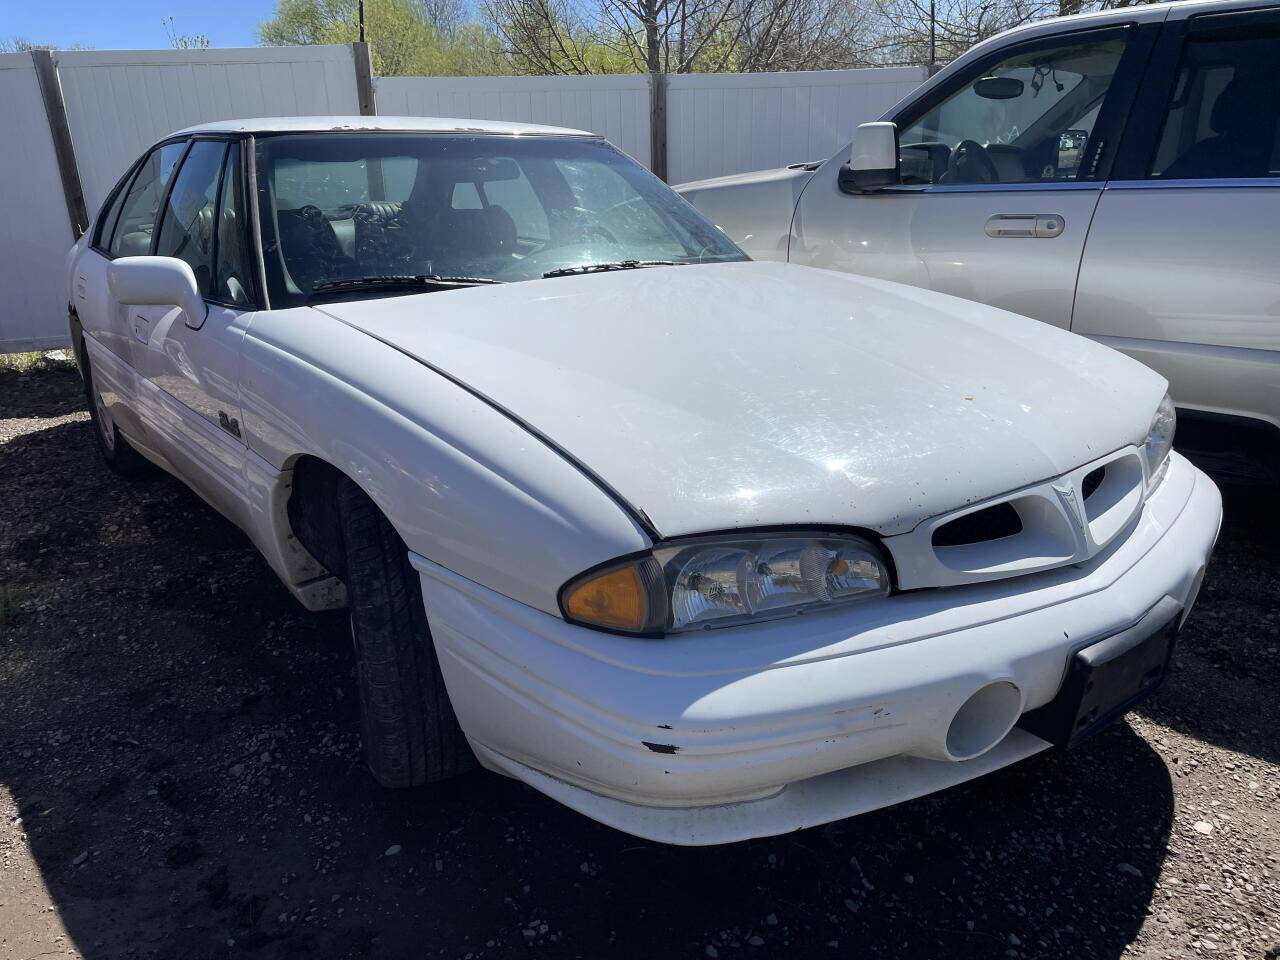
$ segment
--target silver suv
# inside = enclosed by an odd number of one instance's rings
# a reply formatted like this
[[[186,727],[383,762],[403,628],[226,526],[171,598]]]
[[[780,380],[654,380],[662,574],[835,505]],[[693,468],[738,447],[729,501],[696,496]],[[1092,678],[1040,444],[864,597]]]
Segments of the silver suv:
[[[1280,5],[1192,1],[1052,20],[1009,31],[974,47],[874,123],[859,127],[852,145],[827,161],[688,184],[676,188],[754,257],[787,260],[917,285],[1002,307],[1085,335],[1127,352],[1167,377],[1179,409],[1179,446],[1224,480],[1280,484],[1280,72]]]

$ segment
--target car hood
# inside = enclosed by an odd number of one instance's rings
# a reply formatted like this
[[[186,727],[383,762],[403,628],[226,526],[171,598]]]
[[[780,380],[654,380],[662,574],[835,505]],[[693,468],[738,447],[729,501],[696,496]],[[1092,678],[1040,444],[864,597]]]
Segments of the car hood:
[[[319,309],[423,361],[489,400],[559,447],[649,519],[662,537],[767,525],[846,525],[894,535],[945,511],[1061,474],[1127,444],[1142,442],[1167,383],[1144,366],[1079,336],[986,306],[901,285],[782,263],[745,262],[632,270],[329,305]]]
[[[784,167],[759,170],[694,181],[673,185],[672,189],[678,193],[694,192],[711,188],[730,187],[778,181],[805,180],[811,178],[816,167],[810,168],[810,164],[796,164]]]

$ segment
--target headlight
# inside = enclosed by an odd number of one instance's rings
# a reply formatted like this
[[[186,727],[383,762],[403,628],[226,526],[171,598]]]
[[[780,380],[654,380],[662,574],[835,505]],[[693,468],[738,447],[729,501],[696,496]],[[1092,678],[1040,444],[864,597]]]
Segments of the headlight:
[[[1167,393],[1160,403],[1142,448],[1147,465],[1148,483],[1148,491],[1154,490],[1163,478],[1168,466],[1169,456],[1173,443],[1176,425],[1176,411],[1171,399]]]
[[[815,533],[797,534],[788,532],[707,538],[660,545],[647,554],[594,570],[568,583],[561,591],[561,607],[568,621],[634,634],[656,634],[775,618],[887,594],[891,576],[877,549],[862,538]]]

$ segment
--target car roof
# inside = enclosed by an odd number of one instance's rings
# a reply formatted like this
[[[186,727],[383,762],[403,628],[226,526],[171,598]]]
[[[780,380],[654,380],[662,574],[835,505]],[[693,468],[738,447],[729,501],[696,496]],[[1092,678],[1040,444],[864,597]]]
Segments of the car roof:
[[[1110,23],[1143,21],[1190,17],[1198,14],[1249,10],[1274,6],[1274,0],[1181,0],[1175,4],[1164,2],[1124,6],[1061,17],[1052,17],[1017,26],[981,42],[970,49],[988,49],[1016,34],[1028,36],[1057,33],[1076,26],[1089,27],[1103,27]]]
[[[1173,21],[1208,13],[1218,13],[1273,8],[1276,0],[1178,0],[1174,2],[1145,3],[1061,17],[1052,17],[1019,25],[987,38],[975,44],[909,93],[882,115],[882,119],[891,119],[905,106],[922,102],[928,93],[948,82],[976,60],[1013,42],[1045,38],[1079,29],[1102,28],[1112,24]]]
[[[175,132],[172,136],[206,133],[249,133],[382,131],[480,135],[586,137],[595,135],[581,130],[528,123],[427,117],[364,116],[310,116],[222,120],[195,125]]]

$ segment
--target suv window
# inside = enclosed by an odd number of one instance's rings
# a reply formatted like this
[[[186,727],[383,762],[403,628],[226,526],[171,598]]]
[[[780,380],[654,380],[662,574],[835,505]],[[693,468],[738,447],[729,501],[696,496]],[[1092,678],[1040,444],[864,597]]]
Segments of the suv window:
[[[1249,27],[1190,34],[1184,45],[1156,151],[1148,173],[1151,178],[1172,179],[1262,178],[1280,176],[1280,146],[1277,121],[1280,116],[1280,80],[1274,65],[1280,53],[1280,25],[1253,25]]]
[[[156,255],[181,258],[192,267],[199,289],[207,295],[210,290],[213,264],[214,209],[226,142],[205,140],[195,142],[180,169],[166,204],[156,247]]]
[[[159,206],[171,174],[187,144],[185,140],[164,145],[152,151],[140,168],[126,194],[118,221],[115,225],[108,250],[112,256],[146,255],[150,251],[152,234]]]
[[[971,76],[964,85],[903,129],[900,138],[901,177],[904,184],[1007,183],[1067,181],[1079,178],[1089,155],[1092,130],[1122,57],[1125,41],[1113,38],[1083,42],[1078,39],[1055,47],[1024,50]]]

